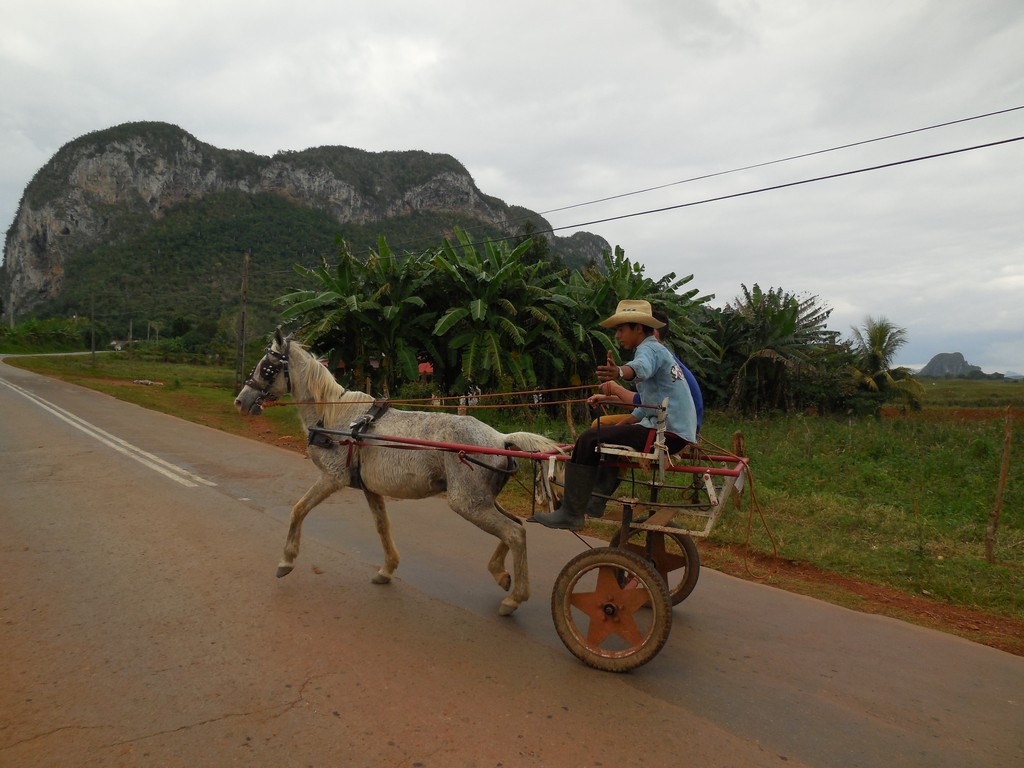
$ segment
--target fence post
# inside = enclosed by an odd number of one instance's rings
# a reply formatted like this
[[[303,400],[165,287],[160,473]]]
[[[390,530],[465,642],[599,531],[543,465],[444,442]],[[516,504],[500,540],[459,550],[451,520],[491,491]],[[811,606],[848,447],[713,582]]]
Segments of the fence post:
[[[1005,489],[1009,469],[1012,438],[1012,406],[1007,406],[1005,419],[1003,453],[1000,475],[998,481],[994,506],[990,514],[985,536],[985,552],[986,560],[990,563],[995,563],[994,546],[1002,510]]]

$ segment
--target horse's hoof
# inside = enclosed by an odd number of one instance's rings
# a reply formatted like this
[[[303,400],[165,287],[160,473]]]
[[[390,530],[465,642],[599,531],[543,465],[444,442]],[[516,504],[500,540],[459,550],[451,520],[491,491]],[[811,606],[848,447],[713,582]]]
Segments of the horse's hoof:
[[[294,566],[288,565],[280,565],[277,569],[276,574],[277,578],[281,578],[287,575],[292,572]]]
[[[372,583],[381,585],[385,584],[389,584],[391,581],[391,577],[381,573],[377,573],[372,579]]]
[[[504,616],[510,616],[519,608],[518,603],[514,603],[507,599],[502,601],[499,607],[499,615]]]
[[[505,592],[509,591],[511,584],[511,578],[510,574],[506,573],[497,579],[498,584]]]

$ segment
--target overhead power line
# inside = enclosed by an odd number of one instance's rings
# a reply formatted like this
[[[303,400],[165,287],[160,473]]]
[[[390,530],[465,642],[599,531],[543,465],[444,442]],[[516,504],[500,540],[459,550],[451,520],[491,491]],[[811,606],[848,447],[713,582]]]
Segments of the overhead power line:
[[[1024,140],[1024,135],[1013,138],[937,153],[892,162],[790,182],[673,205],[614,216],[539,231],[534,234],[553,233],[559,231],[658,213],[772,191],[894,167],[1002,145]]]
[[[807,152],[727,170],[705,174],[674,182],[543,211],[540,215],[568,210],[688,183],[818,155],[945,127],[1024,110],[1024,105],[1014,107],[944,122],[815,151]],[[574,224],[533,231],[531,235],[553,234],[560,231],[689,207],[847,176],[995,146],[1020,141],[1023,137],[1009,139],[848,171],[699,200],[681,204],[635,212]],[[412,246],[411,242],[392,244],[392,250]],[[496,239],[500,241],[514,240],[524,235],[519,234]],[[482,245],[484,241],[473,241],[470,246]],[[525,223],[527,218],[519,222]]]
[[[848,143],[825,149],[802,153],[768,161],[761,162],[727,170],[704,174],[673,182],[560,207],[538,212],[542,215],[563,211],[660,190],[684,184],[796,160],[900,137],[949,126],[1004,114],[1024,109],[1024,105],[944,122],[864,140]]]

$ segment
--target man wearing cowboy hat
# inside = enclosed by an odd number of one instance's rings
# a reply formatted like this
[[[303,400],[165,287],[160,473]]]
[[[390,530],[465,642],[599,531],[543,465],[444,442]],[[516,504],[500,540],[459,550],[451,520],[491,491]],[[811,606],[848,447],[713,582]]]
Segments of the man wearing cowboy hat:
[[[632,403],[633,393],[613,383],[618,379],[634,382],[641,401],[624,422],[611,426],[598,425],[581,434],[575,445],[571,459],[565,466],[565,493],[560,507],[551,514],[534,516],[529,519],[553,528],[582,529],[585,515],[602,516],[607,497],[615,490],[619,481],[618,470],[599,468],[598,442],[625,445],[640,451],[648,451],[657,427],[658,412],[656,407],[668,398],[667,420],[665,438],[670,453],[676,453],[689,442],[696,442],[696,409],[682,369],[669,350],[657,340],[654,330],[666,325],[653,317],[650,303],[643,300],[624,300],[619,302],[615,313],[599,324],[603,327],[615,329],[616,341],[623,349],[635,349],[633,360],[625,366],[615,366],[609,349],[607,362],[597,368],[598,378],[602,381],[601,392],[590,397],[587,403],[617,402]],[[600,495],[591,497],[594,490]]]

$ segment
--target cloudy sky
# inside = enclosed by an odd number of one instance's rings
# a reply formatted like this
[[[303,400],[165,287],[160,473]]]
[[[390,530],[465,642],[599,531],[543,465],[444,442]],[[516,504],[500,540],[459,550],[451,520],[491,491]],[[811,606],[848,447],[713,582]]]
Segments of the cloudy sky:
[[[1024,371],[1024,140],[720,201],[710,199],[1024,137],[1024,92],[1024,3],[1019,0],[526,0],[498,3],[464,0],[352,3],[335,0],[209,0],[205,2],[38,0],[0,5],[0,223],[10,226],[23,190],[37,170],[65,143],[91,131],[137,120],[170,121],[211,145],[266,154],[323,145],[344,145],[372,151],[418,149],[453,155],[466,166],[483,192],[546,214],[561,235],[583,228],[601,235],[657,277],[675,271],[721,306],[753,283],[817,297],[833,310],[831,327],[846,336],[868,316],[884,316],[907,330],[910,339],[896,362],[920,367],[938,352],[959,352],[986,371]],[[900,137],[783,162],[787,158],[910,131]],[[999,115],[919,132],[931,126],[1002,111]]]

